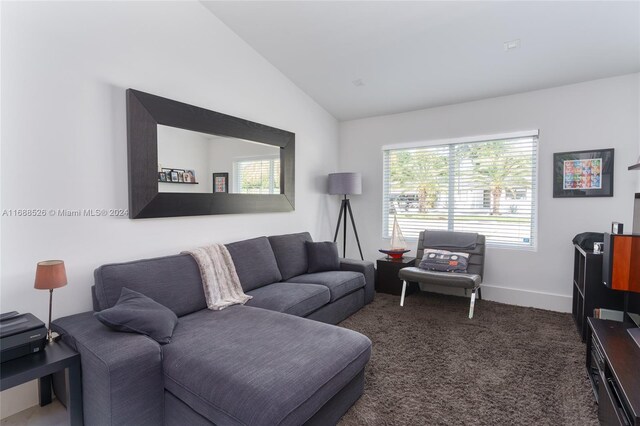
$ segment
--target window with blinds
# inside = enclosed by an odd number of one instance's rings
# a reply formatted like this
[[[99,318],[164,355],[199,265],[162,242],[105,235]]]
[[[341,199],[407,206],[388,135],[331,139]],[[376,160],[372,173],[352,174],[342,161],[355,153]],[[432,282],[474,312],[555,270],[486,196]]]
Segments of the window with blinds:
[[[280,161],[279,157],[265,157],[261,158],[256,158],[233,161],[233,193],[256,194],[280,194]]]
[[[425,229],[470,232],[477,232],[486,236],[487,245],[531,249],[536,247],[537,161],[538,132],[516,136],[441,144],[413,144],[409,146],[384,146],[383,209],[383,237],[390,237],[395,214],[405,238],[417,239],[419,232]]]

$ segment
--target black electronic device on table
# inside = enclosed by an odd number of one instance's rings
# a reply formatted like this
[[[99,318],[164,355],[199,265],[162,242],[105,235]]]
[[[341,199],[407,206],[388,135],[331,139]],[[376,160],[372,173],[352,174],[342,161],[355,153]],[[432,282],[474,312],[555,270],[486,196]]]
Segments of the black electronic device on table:
[[[5,313],[0,315],[0,362],[4,362],[27,355],[43,351],[46,341],[47,333],[47,329],[44,323],[30,313],[20,314],[16,311]]]

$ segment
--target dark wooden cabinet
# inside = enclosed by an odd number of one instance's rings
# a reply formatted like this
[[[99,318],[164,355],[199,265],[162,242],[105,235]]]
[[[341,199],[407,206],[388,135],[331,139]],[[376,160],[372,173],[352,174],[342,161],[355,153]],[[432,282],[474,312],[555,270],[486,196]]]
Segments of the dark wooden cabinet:
[[[587,348],[586,365],[589,378],[591,382],[598,405],[598,417],[601,425],[609,425],[640,426],[640,375],[637,370],[640,365],[640,349],[630,337],[626,331],[627,325],[620,322],[588,318],[587,323]]]
[[[607,288],[603,283],[602,276],[602,270],[603,254],[594,254],[593,251],[585,250],[575,244],[574,246],[573,299],[572,314],[578,330],[583,342],[586,342],[587,332],[587,317],[593,316],[595,308],[603,308],[615,310],[622,310],[624,302],[624,293]]]
[[[402,282],[398,277],[399,270],[405,267],[415,266],[415,262],[416,258],[412,257],[404,257],[400,259],[393,259],[384,257],[377,260],[377,274],[375,288],[377,292],[387,293],[394,295],[400,295],[402,288]],[[407,295],[417,291],[418,287],[417,283],[410,283],[407,289]]]

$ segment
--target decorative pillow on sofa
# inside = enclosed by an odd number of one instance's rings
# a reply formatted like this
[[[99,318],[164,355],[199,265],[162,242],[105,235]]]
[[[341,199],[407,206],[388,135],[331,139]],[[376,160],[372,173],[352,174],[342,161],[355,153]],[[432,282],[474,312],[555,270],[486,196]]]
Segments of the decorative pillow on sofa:
[[[340,269],[340,264],[337,246],[335,242],[314,242],[306,241],[305,243],[307,252],[308,262],[308,273],[311,273],[327,271],[335,271]]]
[[[423,257],[419,265],[419,268],[429,270],[444,272],[454,272],[467,273],[469,254],[460,252],[452,252],[444,250],[429,249],[425,249]]]
[[[100,322],[117,331],[137,333],[146,335],[160,343],[169,343],[178,320],[177,316],[173,311],[142,294],[124,287],[123,286],[120,297],[113,307],[103,310],[94,314]]]

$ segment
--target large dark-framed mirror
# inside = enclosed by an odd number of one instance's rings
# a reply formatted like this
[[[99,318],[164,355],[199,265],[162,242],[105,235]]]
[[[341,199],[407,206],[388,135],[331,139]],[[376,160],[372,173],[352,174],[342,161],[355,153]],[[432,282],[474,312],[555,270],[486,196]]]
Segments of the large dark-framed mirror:
[[[129,192],[129,214],[131,219],[240,213],[285,212],[294,210],[295,178],[295,134],[290,132],[128,88],[127,93],[127,125]]]

